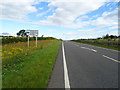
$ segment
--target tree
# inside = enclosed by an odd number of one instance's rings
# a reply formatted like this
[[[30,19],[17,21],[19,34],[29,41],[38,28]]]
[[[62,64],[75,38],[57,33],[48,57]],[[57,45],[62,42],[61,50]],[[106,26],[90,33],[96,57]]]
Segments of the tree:
[[[104,37],[103,35],[103,39],[109,39],[109,35],[107,33]]]
[[[117,39],[117,36],[115,35],[110,35],[109,38],[112,39]]]
[[[96,38],[99,39],[103,39],[100,37]]]
[[[45,35],[40,36],[43,37]]]
[[[20,30],[17,34],[18,37],[27,37],[27,35],[28,37],[27,32],[26,33],[24,29],[22,30]]]
[[[120,35],[119,34],[118,39],[120,39]]]

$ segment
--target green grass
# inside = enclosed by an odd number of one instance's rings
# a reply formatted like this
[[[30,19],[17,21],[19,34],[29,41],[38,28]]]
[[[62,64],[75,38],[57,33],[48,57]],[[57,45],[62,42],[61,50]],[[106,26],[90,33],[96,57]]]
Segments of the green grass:
[[[110,49],[115,50],[119,50],[120,52],[120,48],[118,48],[110,46],[97,44],[93,43],[94,44],[89,43],[77,42],[80,43],[91,45],[101,47]]]
[[[3,81],[2,85],[3,83],[3,88],[46,88],[51,74],[52,72],[52,71],[55,61],[59,48],[59,47],[61,43],[61,41],[55,41],[55,42],[40,50],[38,49],[31,54],[33,55],[29,55],[25,57],[24,58],[24,62],[23,62],[16,64],[15,65],[8,68],[3,68],[3,75],[2,79]]]

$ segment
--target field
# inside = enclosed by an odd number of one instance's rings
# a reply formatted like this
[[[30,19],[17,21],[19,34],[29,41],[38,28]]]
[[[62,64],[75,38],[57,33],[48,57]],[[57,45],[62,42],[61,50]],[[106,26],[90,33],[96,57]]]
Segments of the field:
[[[3,79],[2,87],[5,88],[46,88],[51,74],[52,73],[52,69],[54,65],[55,61],[59,48],[61,41],[57,40],[38,40],[38,47],[35,46],[35,41],[30,41],[30,45],[29,49],[27,46],[27,42],[23,42],[13,43],[4,44],[2,47],[2,81]]]
[[[101,47],[112,49],[116,50],[120,50],[119,45],[120,47],[120,43],[119,39],[80,39],[76,40],[71,40],[73,41],[87,44]]]

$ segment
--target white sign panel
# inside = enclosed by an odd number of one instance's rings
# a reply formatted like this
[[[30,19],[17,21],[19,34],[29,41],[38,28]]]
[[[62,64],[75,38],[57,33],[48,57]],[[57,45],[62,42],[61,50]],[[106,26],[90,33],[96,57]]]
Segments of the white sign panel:
[[[27,33],[28,31],[29,36],[33,36],[34,37],[38,36],[38,30],[26,30]]]

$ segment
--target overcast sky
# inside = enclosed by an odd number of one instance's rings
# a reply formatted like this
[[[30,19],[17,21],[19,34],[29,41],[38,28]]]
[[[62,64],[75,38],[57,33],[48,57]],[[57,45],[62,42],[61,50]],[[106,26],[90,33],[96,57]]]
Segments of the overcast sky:
[[[29,30],[27,29],[35,30],[39,30],[39,36],[43,35],[46,36],[50,36],[58,38],[67,39],[89,38],[94,38],[102,36],[108,33],[109,34],[117,35],[118,33],[118,0],[1,0],[0,3],[0,12],[2,12],[2,14],[0,14],[0,22],[1,24],[0,29],[0,33],[3,32],[7,32],[11,34],[12,35],[16,35],[17,32],[22,29]]]

